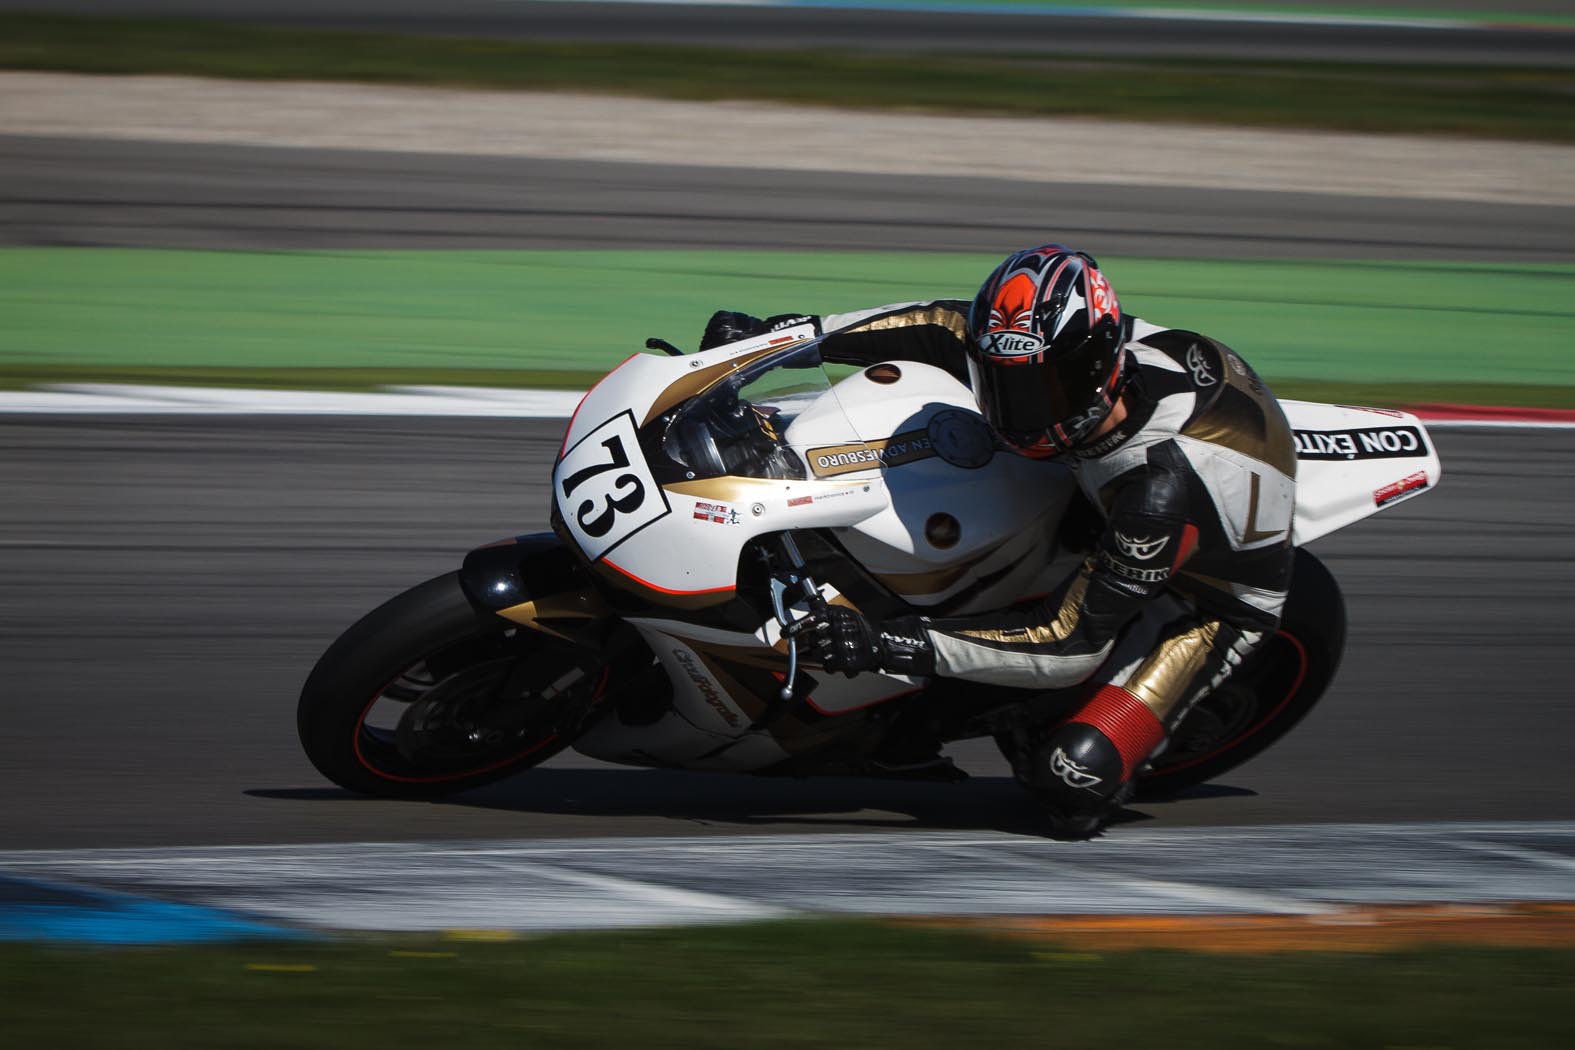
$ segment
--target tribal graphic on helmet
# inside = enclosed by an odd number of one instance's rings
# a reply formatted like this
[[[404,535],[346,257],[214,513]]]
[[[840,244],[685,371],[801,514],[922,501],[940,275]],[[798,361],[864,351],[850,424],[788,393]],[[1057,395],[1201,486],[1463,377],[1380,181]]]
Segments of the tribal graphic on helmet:
[[[1088,437],[1108,415],[1124,379],[1123,324],[1117,297],[1092,257],[1055,243],[1017,253],[1007,258],[983,284],[973,304],[969,324],[970,370],[983,413],[1006,441],[1029,454],[1051,454],[1071,448]]]

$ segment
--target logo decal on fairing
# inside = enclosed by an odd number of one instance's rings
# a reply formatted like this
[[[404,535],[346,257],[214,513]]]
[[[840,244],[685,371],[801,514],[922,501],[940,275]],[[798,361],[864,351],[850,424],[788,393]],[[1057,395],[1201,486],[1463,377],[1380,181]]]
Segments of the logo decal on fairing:
[[[993,433],[979,414],[958,409],[949,409],[936,413],[927,425],[926,433],[935,452],[947,463],[963,469],[977,469],[987,465],[993,456],[995,441]]]
[[[1405,478],[1374,491],[1374,505],[1380,508],[1398,500],[1418,493],[1428,486],[1428,476],[1424,470],[1412,474]]]
[[[1163,535],[1157,538],[1144,537],[1129,537],[1117,531],[1114,535],[1117,544],[1123,554],[1137,560],[1148,560],[1156,556],[1168,543],[1169,537]]]
[[[878,466],[894,467],[937,455],[927,430],[912,430],[886,438],[851,444],[813,448],[808,451],[807,457],[814,475],[818,478],[834,477],[842,474],[873,469]]]
[[[1070,759],[1061,748],[1057,746],[1052,753],[1050,760],[1051,772],[1070,787],[1082,789],[1091,788],[1103,782],[1103,778],[1090,773],[1086,767]]]
[[[1428,446],[1420,430],[1414,425],[1329,431],[1293,430],[1297,458],[1303,460],[1343,460],[1397,458],[1419,458],[1429,454]]]
[[[1186,352],[1186,364],[1198,386],[1207,387],[1215,385],[1218,380],[1209,367],[1209,363],[1205,358],[1199,344],[1193,343]]]
[[[704,700],[730,727],[737,728],[740,724],[740,718],[723,700],[717,685],[688,652],[682,649],[674,648],[672,653]]]

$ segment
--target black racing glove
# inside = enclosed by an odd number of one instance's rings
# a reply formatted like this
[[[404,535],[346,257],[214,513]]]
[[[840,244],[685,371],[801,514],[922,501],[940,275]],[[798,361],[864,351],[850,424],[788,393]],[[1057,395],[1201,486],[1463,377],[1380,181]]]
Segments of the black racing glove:
[[[785,632],[805,659],[820,664],[827,672],[840,672],[850,677],[862,671],[879,670],[918,676],[931,675],[934,669],[934,654],[923,625],[923,617],[912,616],[884,621],[878,628],[856,611],[847,607],[827,605],[789,626]]]
[[[763,319],[741,312],[721,310],[714,313],[708,321],[699,346],[702,351],[804,323],[815,323],[817,334],[819,330],[818,319],[811,315],[789,313],[776,315]]]

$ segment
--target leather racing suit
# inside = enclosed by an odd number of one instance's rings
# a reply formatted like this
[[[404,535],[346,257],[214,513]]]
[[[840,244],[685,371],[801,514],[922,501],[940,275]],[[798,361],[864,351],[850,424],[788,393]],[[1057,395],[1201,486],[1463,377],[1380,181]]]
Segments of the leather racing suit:
[[[1085,704],[1030,755],[1019,775],[1071,811],[1102,805],[1119,794],[1193,703],[1217,686],[1276,629],[1290,583],[1296,459],[1292,432],[1277,401],[1250,367],[1227,346],[1195,333],[1161,328],[1128,318],[1125,347],[1133,373],[1122,400],[1128,413],[1120,423],[1067,457],[1082,492],[1104,514],[1104,529],[1075,579],[1065,591],[1030,609],[952,618],[904,617],[900,634],[923,633],[915,671],[1039,690],[1087,684]],[[939,366],[966,382],[965,346],[969,301],[936,300],[818,318],[826,360],[864,365],[894,358]]]

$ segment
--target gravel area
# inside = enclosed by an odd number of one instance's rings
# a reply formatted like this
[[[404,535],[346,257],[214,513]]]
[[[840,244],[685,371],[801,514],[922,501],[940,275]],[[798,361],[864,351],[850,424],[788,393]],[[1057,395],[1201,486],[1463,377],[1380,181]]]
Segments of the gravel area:
[[[964,117],[829,110],[743,102],[696,103],[580,95],[308,83],[266,83],[155,76],[116,77],[39,73],[0,73],[0,134],[61,136],[690,164],[743,168],[1001,177],[1050,181],[1288,191],[1575,206],[1575,147],[1402,135],[1348,134],[1060,119]]]

